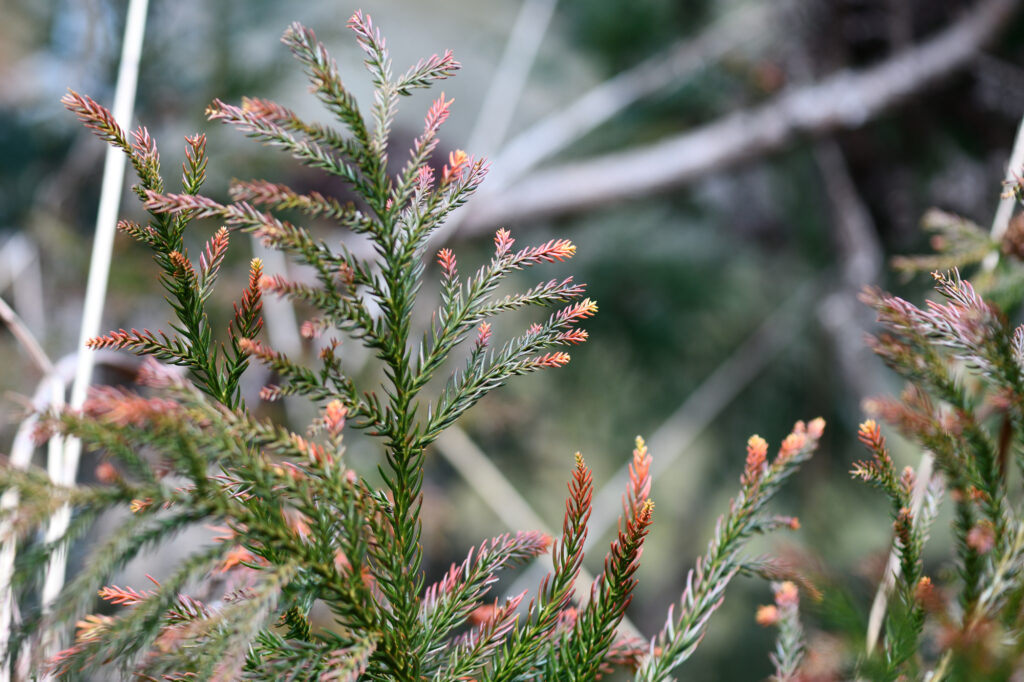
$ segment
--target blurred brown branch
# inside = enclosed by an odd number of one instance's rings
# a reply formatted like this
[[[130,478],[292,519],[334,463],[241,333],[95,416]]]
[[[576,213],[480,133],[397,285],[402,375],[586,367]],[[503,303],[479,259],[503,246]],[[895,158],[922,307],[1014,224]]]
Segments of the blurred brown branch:
[[[785,92],[760,106],[726,115],[704,126],[651,145],[535,172],[524,180],[471,205],[462,228],[470,232],[485,231],[502,224],[591,209],[626,199],[644,196],[684,184],[709,172],[780,149],[798,135],[820,136],[839,129],[860,127],[882,112],[967,64],[998,32],[1019,4],[1018,0],[984,0],[952,26],[914,47],[906,48],[876,66],[857,71],[845,69],[817,83]]]

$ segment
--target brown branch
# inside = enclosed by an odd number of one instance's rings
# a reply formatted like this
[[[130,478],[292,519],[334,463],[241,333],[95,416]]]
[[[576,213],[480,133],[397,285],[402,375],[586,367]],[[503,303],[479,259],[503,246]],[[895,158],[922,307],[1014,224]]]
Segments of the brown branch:
[[[917,46],[902,51],[878,65],[861,71],[842,70],[818,83],[785,92],[762,105],[725,116],[698,129],[643,147],[544,170],[469,208],[463,228],[473,232],[489,230],[496,225],[585,210],[670,189],[727,166],[780,149],[798,135],[820,136],[835,130],[860,127],[884,111],[964,66],[1002,28],[1019,4],[1018,0],[984,0],[955,24]]]

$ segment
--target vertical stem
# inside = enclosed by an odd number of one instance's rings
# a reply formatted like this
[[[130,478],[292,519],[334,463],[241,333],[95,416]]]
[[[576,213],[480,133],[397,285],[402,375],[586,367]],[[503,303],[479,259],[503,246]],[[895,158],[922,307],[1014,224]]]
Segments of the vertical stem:
[[[106,293],[113,244],[125,170],[126,158],[121,151],[110,147],[106,154],[101,193],[78,347],[78,362],[72,388],[70,405],[72,409],[80,408],[84,402],[95,364],[94,350],[85,348],[85,341],[100,334],[100,324]],[[149,0],[130,0],[126,17],[121,57],[112,112],[116,121],[124,128],[132,118]],[[59,441],[51,441],[50,463],[51,474],[58,483],[70,484],[76,479],[82,443],[77,439],[68,439],[61,448]],[[66,558],[62,550],[52,556],[47,568],[42,597],[43,608],[48,610],[56,599],[64,583]],[[47,540],[63,536],[70,519],[70,508],[61,508],[53,517],[47,530]]]
[[[414,399],[416,391],[412,374],[408,346],[410,323],[408,311],[412,308],[418,283],[415,274],[411,273],[408,261],[416,255],[409,252],[408,236],[393,224],[393,219],[386,212],[378,212],[378,217],[384,224],[384,244],[389,255],[383,266],[383,274],[387,287],[387,299],[384,306],[387,332],[385,361],[389,369],[392,388],[390,400],[391,418],[387,460],[392,471],[391,484],[392,499],[391,522],[394,535],[394,551],[389,558],[389,579],[393,581],[391,651],[400,679],[417,679],[419,675],[419,658],[413,640],[417,626],[422,553],[420,545],[421,523],[419,506],[423,475],[422,466],[424,448],[417,443]]]

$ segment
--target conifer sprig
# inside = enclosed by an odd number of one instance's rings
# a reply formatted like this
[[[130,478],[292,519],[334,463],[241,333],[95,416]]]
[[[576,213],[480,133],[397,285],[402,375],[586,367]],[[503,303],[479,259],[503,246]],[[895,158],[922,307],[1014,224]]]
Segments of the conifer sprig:
[[[1022,406],[1021,330],[1011,328],[1004,314],[956,272],[932,274],[943,302],[930,302],[923,308],[876,290],[865,291],[862,298],[877,311],[883,332],[870,342],[876,352],[909,383],[901,397],[870,400],[869,409],[932,453],[941,481],[922,488],[911,470],[897,476],[877,425],[872,420],[861,425],[861,438],[874,457],[855,466],[854,474],[881,488],[889,498],[893,514],[893,543],[901,564],[894,595],[887,608],[881,654],[863,662],[863,674],[888,677],[962,675],[981,664],[988,669],[1014,669],[1016,654],[997,646],[982,633],[999,631],[1004,638],[1019,637],[1020,571],[1019,501],[1008,483],[1012,463],[1021,468]],[[956,595],[957,608],[951,608],[925,571],[921,557],[944,483],[954,504],[953,522],[958,578],[949,590]],[[937,662],[926,656],[929,615],[938,620],[944,641],[951,642]],[[914,508],[911,490],[925,489],[919,510]]]
[[[799,421],[784,441],[775,459],[767,462],[767,443],[758,436],[751,437],[739,495],[730,504],[729,512],[719,519],[715,532],[705,554],[688,574],[678,616],[670,606],[665,625],[651,645],[651,654],[642,662],[635,679],[647,681],[665,680],[670,672],[692,655],[707,629],[709,619],[722,603],[724,590],[743,565],[741,551],[745,541],[760,529],[760,512],[776,493],[783,482],[813,453],[824,430],[824,421],[818,417],[806,425]]]
[[[200,194],[207,170],[206,137],[187,137],[180,192],[166,190],[157,145],[144,127],[127,136],[102,105],[72,92],[64,102],[97,136],[127,153],[141,181],[135,191],[151,217],[145,225],[122,220],[120,230],[152,249],[175,319],[168,331],[121,329],[89,342],[92,347],[124,349],[189,369],[190,384],[155,363],[144,365],[141,390],[98,388],[80,413],[58,412],[43,419],[45,433],[75,436],[104,455],[97,487],[61,487],[34,471],[0,470],[1,485],[19,488],[22,504],[7,520],[24,543],[12,589],[28,605],[35,570],[109,508],[127,511],[127,520],[99,549],[51,612],[28,617],[22,635],[77,622],[77,638],[47,664],[58,675],[107,670],[108,662],[141,679],[455,680],[593,679],[620,664],[637,666],[646,647],[617,631],[634,592],[642,546],[652,519],[651,456],[637,439],[617,535],[585,604],[573,604],[594,495],[591,471],[577,454],[560,539],[522,530],[482,542],[435,584],[424,587],[421,508],[426,447],[487,393],[515,376],[567,365],[566,347],[588,340],[582,325],[598,308],[571,275],[542,281],[525,291],[499,294],[499,286],[516,270],[569,260],[577,249],[567,238],[519,248],[506,228],[495,232],[493,256],[473,274],[460,277],[455,252],[444,247],[436,255],[441,280],[440,303],[426,332],[411,324],[428,268],[427,241],[485,180],[487,161],[454,149],[436,171],[433,163],[453,100],[441,94],[428,108],[421,132],[397,174],[389,166],[391,128],[400,98],[452,75],[460,67],[449,52],[422,60],[396,77],[383,35],[367,15],[357,11],[347,23],[363,52],[375,93],[367,119],[343,82],[338,66],[311,30],[294,23],[282,38],[309,75],[315,94],[337,120],[337,126],[304,121],[293,110],[266,99],[244,98],[238,106],[215,99],[206,114],[310,167],[342,179],[356,196],[350,201],[265,180],[234,180],[225,201]],[[684,638],[662,635],[664,654],[644,662],[662,678],[692,651],[729,578],[743,567],[738,549],[749,536],[787,524],[760,512],[780,484],[809,455],[822,429],[817,421],[789,436],[775,462],[747,462],[741,493],[692,579],[677,628]],[[313,270],[315,281],[296,281],[253,260],[224,336],[214,333],[207,308],[235,231],[246,231]],[[239,383],[251,357],[269,367],[281,384],[263,387],[262,399],[300,394],[313,402],[318,415],[302,434],[255,416],[244,402]],[[263,295],[282,295],[313,311],[300,333],[320,343],[319,359],[312,367],[261,340]],[[168,579],[146,587],[110,583],[128,561],[186,529],[216,528],[217,537],[183,557]],[[553,547],[553,569],[521,613],[527,593],[491,599],[500,570],[533,559]],[[377,486],[351,468],[343,447],[345,427],[362,429],[382,443]],[[346,337],[371,350],[381,369],[373,383],[346,373],[337,350]],[[529,307],[557,308],[520,334],[498,341],[493,317]],[[65,538],[33,543],[32,531],[65,503],[78,512]],[[323,224],[368,238],[373,253],[358,256],[324,235]],[[185,232],[206,218],[219,222],[194,261],[185,248]],[[325,604],[333,619],[329,628],[318,627],[310,616],[315,603]],[[462,347],[467,349],[465,364],[436,381]],[[95,614],[97,595],[114,614]]]

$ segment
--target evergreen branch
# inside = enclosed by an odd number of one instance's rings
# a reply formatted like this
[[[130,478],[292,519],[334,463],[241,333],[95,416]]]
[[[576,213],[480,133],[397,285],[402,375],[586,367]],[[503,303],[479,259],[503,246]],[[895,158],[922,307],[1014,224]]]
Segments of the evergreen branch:
[[[187,585],[219,563],[226,549],[222,546],[213,546],[189,556],[170,578],[157,585],[157,589],[147,592],[133,604],[131,609],[108,622],[102,631],[102,635],[83,639],[79,637],[73,646],[57,655],[58,668],[56,674],[79,674],[96,668],[112,660],[117,660],[122,668],[128,668],[139,652],[151,646],[160,635],[165,620],[182,620],[174,614],[182,608],[195,608],[192,601],[181,592]],[[99,590],[100,597],[104,597],[104,590]]]
[[[359,165],[364,175],[370,178],[379,177],[382,162],[371,154],[372,145],[370,136],[355,99],[344,87],[336,65],[324,46],[316,38],[314,32],[298,23],[293,23],[281,39],[305,67],[318,97],[351,131],[359,148]],[[384,212],[384,204],[375,201],[373,208],[379,214]]]
[[[66,585],[53,611],[45,617],[43,627],[50,628],[56,624],[72,622],[81,617],[90,607],[98,590],[108,581],[113,573],[121,568],[141,552],[155,544],[165,542],[174,534],[208,516],[211,510],[198,503],[194,508],[181,510],[165,516],[155,517],[146,515],[134,516],[120,527],[99,547],[94,551],[86,568]]]
[[[558,657],[554,668],[562,679],[577,680],[594,680],[604,666],[606,654],[613,644],[616,629],[632,599],[631,594],[637,582],[633,575],[636,571],[643,542],[652,519],[653,501],[645,499],[634,515],[622,518],[623,525],[606,558],[604,572],[595,580],[588,603],[579,615],[571,631],[557,646],[552,655]]]
[[[269,631],[263,631],[258,636],[256,644],[241,678],[245,680],[265,680],[268,676],[283,682],[356,682],[366,671],[370,657],[375,649],[375,638],[369,635],[346,642],[336,641],[332,638],[323,642],[305,642],[294,640],[285,640]]]
[[[517,623],[518,617],[516,610],[526,594],[526,591],[506,600],[504,605],[485,606],[478,608],[484,621],[458,639],[448,655],[448,661],[444,668],[435,675],[434,679],[454,682],[479,673],[505,641]]]
[[[388,140],[391,126],[397,110],[398,92],[392,80],[391,60],[386,47],[386,43],[379,30],[373,24],[370,16],[357,9],[345,25],[355,33],[358,44],[368,57],[364,62],[375,86],[373,116],[376,126],[370,148],[373,155],[382,161],[382,171],[386,165]],[[386,189],[379,179],[375,188],[379,194]]]
[[[436,81],[446,79],[454,75],[461,68],[461,64],[455,60],[451,51],[447,50],[441,55],[433,55],[428,58],[419,61],[395,81],[396,93],[403,95],[410,95],[413,88],[428,88]]]
[[[354,141],[345,137],[333,128],[319,123],[302,121],[295,112],[272,100],[248,97],[242,97],[241,104],[242,111],[270,122],[288,131],[300,133],[311,140],[325,145],[339,154],[354,161],[360,158],[361,149]]]
[[[561,614],[571,601],[576,580],[582,567],[583,549],[587,536],[589,519],[592,512],[593,484],[591,472],[580,453],[576,453],[574,470],[568,486],[570,495],[566,503],[562,538],[554,544],[552,551],[554,572],[549,574],[542,580],[536,601],[530,603],[526,624],[512,633],[507,644],[498,653],[489,671],[485,671],[480,680],[490,682],[514,680],[544,661],[539,657],[548,639],[552,636]]]
[[[804,657],[805,649],[804,635],[799,616],[799,595],[796,585],[789,581],[780,583],[773,583],[772,587],[775,594],[775,606],[774,617],[779,631],[774,651],[770,657],[775,670],[772,682],[796,682],[800,680],[799,667]]]
[[[229,234],[227,229],[222,226],[206,244],[200,256],[199,282],[200,300],[205,301],[211,293],[221,266],[226,255],[229,242]]]
[[[370,189],[358,167],[354,167],[342,159],[334,149],[326,147],[311,139],[298,140],[286,130],[269,119],[247,111],[243,108],[228,104],[215,99],[206,112],[208,120],[218,120],[237,127],[250,137],[258,139],[274,147],[281,148],[309,167],[319,169],[344,179],[360,193],[370,194]]]
[[[740,567],[740,551],[755,529],[755,520],[785,480],[794,473],[798,466],[811,456],[824,429],[824,421],[819,418],[806,425],[799,421],[793,431],[784,441],[775,460],[769,465],[766,460],[767,443],[755,435],[748,443],[748,455],[739,495],[730,505],[730,511],[719,519],[714,536],[705,554],[688,574],[679,615],[675,617],[674,608],[670,607],[665,626],[652,644],[652,653],[644,660],[636,675],[637,680],[665,680],[670,672],[688,658],[702,639],[710,617],[721,605],[725,589]]]
[[[376,225],[370,220],[350,202],[343,204],[336,199],[314,191],[307,194],[300,194],[286,185],[262,180],[242,181],[234,179],[229,190],[232,199],[237,202],[249,202],[255,206],[268,206],[275,210],[299,210],[311,217],[324,216],[335,220],[340,227],[349,229],[356,233],[370,233]]]
[[[497,572],[506,565],[513,566],[533,558],[547,551],[552,540],[544,533],[520,531],[514,535],[506,534],[481,543],[474,553],[472,549],[460,566],[453,565],[443,579],[427,588],[420,603],[420,618],[424,624],[421,648],[425,662],[444,653],[444,638],[455,628],[462,624],[498,579]]]
[[[186,194],[198,194],[205,180],[208,161],[205,151],[206,136],[202,134],[186,137],[186,158],[183,164],[182,186]]]

